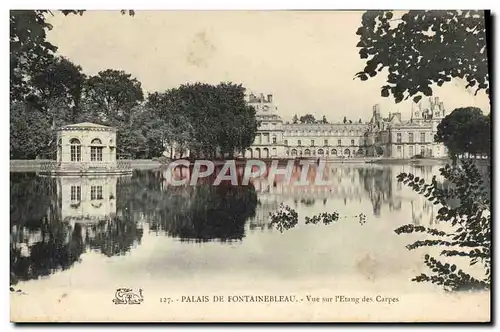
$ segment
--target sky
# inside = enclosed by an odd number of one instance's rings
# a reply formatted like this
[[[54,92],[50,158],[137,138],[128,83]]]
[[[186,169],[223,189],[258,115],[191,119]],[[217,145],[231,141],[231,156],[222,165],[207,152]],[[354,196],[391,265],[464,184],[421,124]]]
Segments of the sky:
[[[364,69],[364,60],[359,58],[356,31],[360,25],[362,12],[358,11],[150,11],[136,11],[135,16],[120,15],[119,11],[88,11],[82,16],[65,16],[58,14],[48,19],[54,28],[48,33],[48,40],[58,47],[58,53],[82,67],[85,73],[91,75],[106,69],[119,69],[130,73],[140,81],[145,92],[163,91],[190,82],[203,82],[213,84],[225,81],[241,84],[250,92],[256,93],[273,94],[280,115],[287,121],[295,115],[312,114],[317,118],[322,118],[324,114],[330,122],[341,121],[346,115],[347,119],[369,121],[374,104],[380,104],[382,115],[398,111],[408,120],[411,112],[411,101],[396,104],[393,98],[380,97],[380,87],[385,84],[385,75],[379,75],[366,81],[354,79],[356,73]],[[473,90],[466,90],[463,81],[453,81],[433,90],[435,95],[443,102],[448,115],[454,108],[472,106],[481,108],[485,114],[489,113],[489,100],[482,91],[475,96]]]

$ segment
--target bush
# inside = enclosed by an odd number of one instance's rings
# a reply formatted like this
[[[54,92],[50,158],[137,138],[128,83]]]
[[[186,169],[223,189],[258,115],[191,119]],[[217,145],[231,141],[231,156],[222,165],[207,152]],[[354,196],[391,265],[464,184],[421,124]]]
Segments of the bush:
[[[491,281],[491,213],[490,192],[484,183],[482,174],[472,161],[466,160],[460,164],[453,166],[448,165],[440,169],[441,175],[452,184],[448,189],[437,183],[436,176],[433,177],[431,184],[426,184],[424,180],[411,174],[402,173],[398,175],[398,181],[403,183],[425,197],[434,204],[443,206],[438,210],[436,220],[450,223],[454,229],[453,233],[448,233],[435,229],[421,226],[405,225],[395,230],[396,234],[420,232],[429,234],[436,238],[429,240],[420,240],[408,245],[407,249],[411,250],[426,246],[439,246],[444,248],[440,251],[440,256],[451,257],[468,257],[470,266],[480,263],[484,265],[484,278],[480,280],[471,276],[453,264],[443,263],[429,255],[425,255],[425,264],[435,274],[431,275],[422,274],[411,280],[419,282],[431,282],[443,286],[445,290],[452,291],[480,289],[490,289]],[[454,207],[450,206],[453,200],[460,202]]]

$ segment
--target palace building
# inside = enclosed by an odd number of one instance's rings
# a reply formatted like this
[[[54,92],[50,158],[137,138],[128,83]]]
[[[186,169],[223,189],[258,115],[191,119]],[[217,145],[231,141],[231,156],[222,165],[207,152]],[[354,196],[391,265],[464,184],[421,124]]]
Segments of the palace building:
[[[103,173],[106,174],[132,174],[132,169],[128,163],[116,159],[116,128],[92,123],[81,123],[66,125],[57,129],[57,146],[56,159],[42,163],[40,173],[51,175],[79,175]]]
[[[261,122],[254,142],[251,147],[246,150],[244,156],[248,158],[329,158],[379,157],[401,159],[413,158],[416,154],[431,158],[445,157],[447,153],[443,144],[434,143],[434,136],[437,130],[437,126],[446,114],[443,103],[437,98],[430,98],[427,103],[412,104],[412,111],[410,120],[403,120],[400,112],[389,113],[388,117],[382,117],[379,105],[374,105],[371,119],[367,122],[355,123],[315,123],[311,124],[293,123],[285,123],[279,115],[271,94],[257,96],[251,93],[246,102],[255,108],[257,119]]]

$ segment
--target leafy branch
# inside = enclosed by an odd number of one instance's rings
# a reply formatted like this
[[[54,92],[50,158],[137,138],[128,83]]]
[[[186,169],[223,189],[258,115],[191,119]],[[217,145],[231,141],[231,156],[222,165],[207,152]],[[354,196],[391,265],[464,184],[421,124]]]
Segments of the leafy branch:
[[[427,255],[424,262],[432,271],[439,274],[432,276],[423,274],[413,280],[419,282],[428,281],[442,285],[449,290],[456,290],[476,288],[489,288],[491,281],[491,228],[490,197],[479,170],[471,160],[465,160],[454,167],[447,165],[439,170],[441,174],[451,185],[447,188],[438,184],[435,175],[430,184],[426,184],[424,180],[411,174],[402,173],[397,176],[398,180],[418,193],[425,196],[432,203],[442,205],[437,214],[436,220],[447,222],[454,226],[454,231],[450,233],[421,226],[405,225],[395,229],[396,234],[420,232],[429,234],[438,239],[426,240],[418,240],[406,247],[411,250],[422,247],[446,247],[440,252],[440,256],[451,257],[468,257],[471,266],[480,262],[484,265],[485,273],[484,279],[479,281],[461,270],[454,274],[455,267],[444,264]],[[451,207],[453,199],[459,202],[455,207]]]

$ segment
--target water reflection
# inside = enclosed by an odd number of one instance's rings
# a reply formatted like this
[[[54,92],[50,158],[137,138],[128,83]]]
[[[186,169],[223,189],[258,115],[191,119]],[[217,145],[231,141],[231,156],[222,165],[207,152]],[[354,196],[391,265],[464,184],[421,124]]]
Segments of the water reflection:
[[[218,186],[213,186],[207,183],[200,183],[196,186],[185,185],[181,186],[168,186],[164,170],[155,172],[135,172],[133,182],[127,189],[127,196],[121,200],[127,206],[127,210],[138,213],[148,220],[150,230],[157,233],[162,233],[186,241],[205,242],[215,240],[222,242],[240,240],[244,237],[245,225],[247,219],[254,216],[257,204],[257,195],[253,186],[232,186],[225,184]]]
[[[80,256],[88,250],[98,251],[107,256],[124,254],[140,243],[143,234],[137,222],[127,213],[116,206],[117,186],[118,177],[38,177],[34,174],[12,173],[10,182],[11,220],[11,239],[10,243],[11,261],[11,284],[15,284],[20,280],[29,280],[48,275],[56,271],[67,269],[80,260]]]
[[[314,214],[339,212],[341,217],[347,213],[358,216],[366,205],[372,213],[366,215],[367,223],[384,216],[384,222],[390,222],[392,213],[408,211],[408,219],[401,223],[432,224],[434,216],[434,206],[397,182],[396,175],[402,172],[410,172],[429,180],[438,168],[418,168],[411,166],[341,165],[328,163],[322,171],[317,165],[310,165],[306,176],[310,185],[295,185],[303,173],[303,165],[294,165],[291,183],[280,174],[270,181],[269,171],[247,185],[233,186],[223,181],[219,187],[212,185],[220,171],[220,166],[211,177],[203,178],[197,185],[169,186],[167,170],[135,171],[132,177],[66,177],[52,178],[38,177],[33,173],[11,173],[10,187],[11,265],[11,283],[47,276],[55,272],[71,268],[86,252],[95,251],[107,257],[123,255],[140,245],[144,237],[165,236],[182,241],[227,243],[240,242],[251,233],[274,231],[268,213],[276,211],[283,202],[296,209],[300,209],[300,219]],[[179,176],[192,176],[192,168],[175,169]],[[314,180],[318,175],[321,171],[322,179],[329,181],[329,185],[315,185]],[[238,166],[238,182],[243,178],[243,167]],[[326,222],[316,227],[334,227]]]

